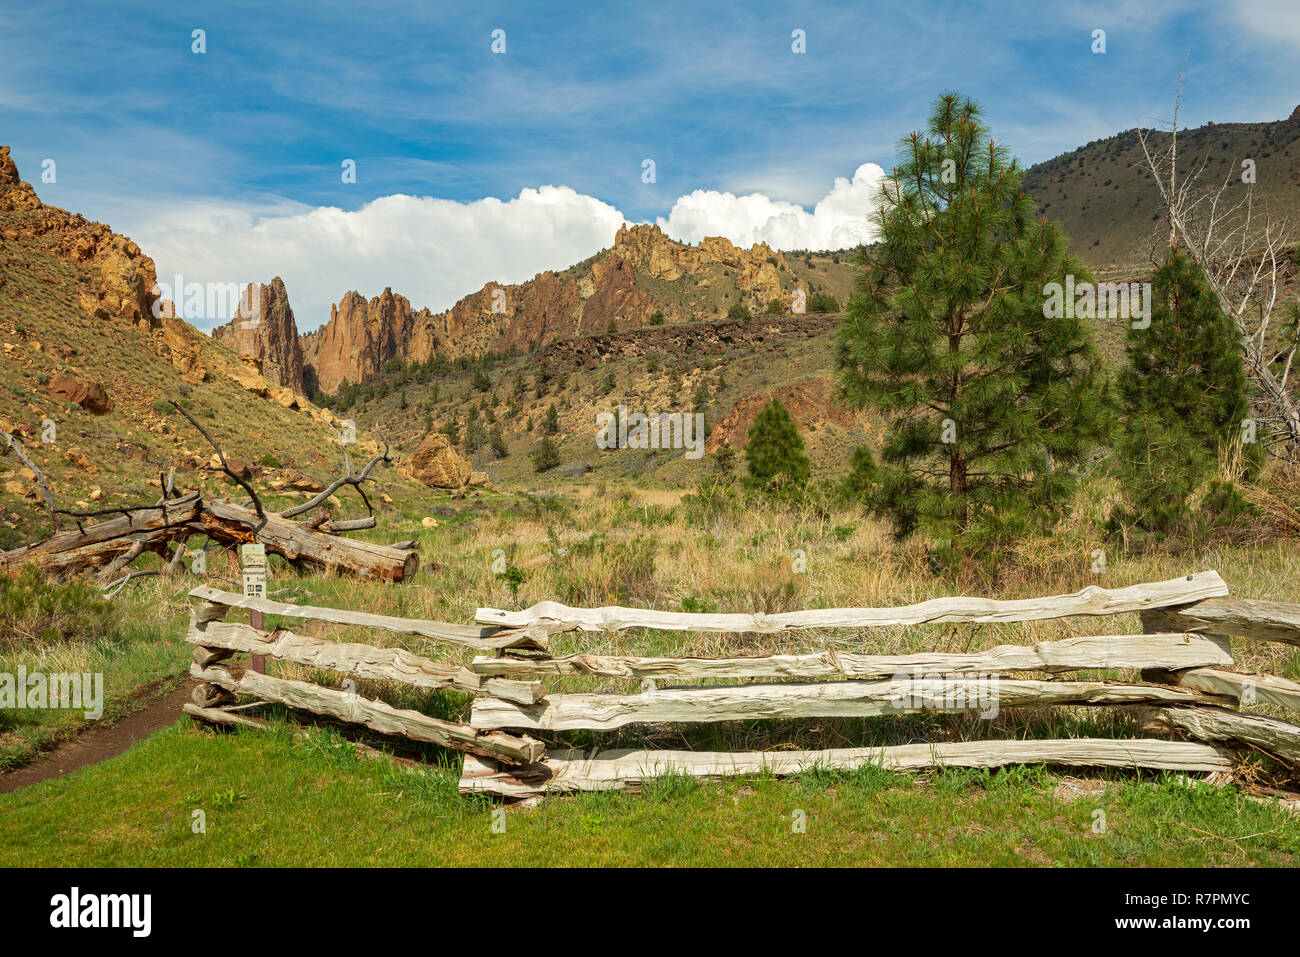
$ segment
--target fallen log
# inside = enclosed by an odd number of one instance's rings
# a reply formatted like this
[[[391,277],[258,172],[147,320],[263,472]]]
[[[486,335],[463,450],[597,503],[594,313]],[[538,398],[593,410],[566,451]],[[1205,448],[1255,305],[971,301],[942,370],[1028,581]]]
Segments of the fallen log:
[[[463,625],[417,619],[402,618],[328,607],[290,604],[263,598],[248,597],[206,586],[198,586],[188,593],[190,597],[203,600],[191,610],[192,622],[222,618],[230,608],[243,608],[279,616],[371,628],[453,642],[484,650],[503,648],[545,648],[545,638],[536,638],[518,629]]]
[[[1178,607],[1161,608],[1142,612],[1143,629],[1154,631],[1182,630],[1220,636],[1239,636],[1300,646],[1300,605],[1256,600],[1217,597]]]
[[[191,703],[185,703],[182,707],[183,712],[211,723],[262,730],[266,730],[271,727],[270,723],[262,719],[254,718],[218,708],[207,708]]]
[[[167,546],[196,534],[204,534],[228,548],[255,541],[292,562],[309,564],[314,567],[388,581],[400,581],[416,572],[419,562],[418,553],[350,539],[312,529],[306,525],[272,514],[260,516],[254,511],[223,500],[205,501],[198,491],[154,505],[125,509],[98,523],[60,532],[44,540],[0,554],[0,572],[11,573],[30,563],[46,574],[63,576],[97,568],[116,571],[146,550],[167,556]]]
[[[195,492],[159,505],[128,509],[97,523],[59,532],[45,540],[0,553],[0,570],[10,575],[28,564],[35,565],[42,573],[57,577],[104,567],[124,555],[147,546],[155,550],[189,535],[188,524],[197,516],[200,505],[200,494]]]
[[[385,648],[359,643],[336,642],[279,629],[269,633],[246,624],[216,621],[202,622],[193,621],[185,639],[204,650],[223,649],[265,655],[325,670],[331,670],[377,680],[388,680],[428,689],[452,689],[475,693],[485,693],[523,704],[533,704],[545,696],[540,682],[515,680],[479,675],[459,665],[441,664],[399,648]],[[202,666],[213,661],[198,661]]]
[[[477,753],[512,764],[528,764],[538,761],[545,753],[545,745],[535,739],[496,732],[484,733],[472,727],[445,721],[414,711],[396,708],[382,701],[309,683],[277,678],[247,670],[238,676],[219,666],[201,667],[195,664],[190,667],[193,676],[235,694],[252,695],[267,701],[365,726],[380,733],[401,736],[458,750]]]
[[[400,581],[414,574],[419,564],[418,553],[396,549],[310,530],[302,523],[268,513],[263,521],[254,511],[224,500],[204,502],[190,525],[194,531],[204,533],[223,545],[232,546],[254,541],[264,545],[268,553],[277,554],[295,563],[305,563],[324,570],[345,572],[365,578],[375,578],[387,581]]]
[[[925,653],[889,656],[842,653],[831,650],[813,654],[720,658],[644,658],[621,656],[576,655],[556,658],[476,657],[470,667],[481,675],[522,678],[546,675],[581,675],[631,679],[674,678],[854,678],[887,677],[903,671],[915,674],[1039,671],[1051,673],[1075,670],[1164,668],[1171,670],[1233,664],[1221,640],[1182,634],[1149,634],[1078,637],[1038,643],[1031,647],[1005,645],[974,654]]]
[[[518,612],[479,607],[475,620],[481,623],[512,627],[535,627],[554,633],[566,631],[613,632],[635,627],[680,631],[775,633],[793,630],[832,628],[858,628],[931,623],[965,622],[969,623],[1044,620],[1077,615],[1093,616],[1132,612],[1228,595],[1228,588],[1213,570],[1166,581],[1113,589],[1090,586],[1072,594],[1021,600],[1000,600],[971,597],[937,598],[914,605],[891,608],[858,608],[806,610],[767,615],[762,613],[703,614],[636,609],[616,606],[586,609],[545,601]],[[1170,627],[1159,631],[1189,630]]]
[[[894,771],[915,771],[941,767],[992,768],[1015,764],[1043,764],[1089,767],[1139,768],[1200,773],[1227,772],[1233,768],[1232,754],[1214,745],[1154,739],[1089,739],[1085,738],[911,744],[870,748],[777,752],[603,751],[561,750],[550,753],[544,761],[524,768],[507,768],[471,755],[466,756],[459,785],[460,793],[487,793],[509,798],[525,798],[547,793],[606,790],[640,790],[647,780],[670,773],[708,779],[750,774],[792,775],[818,768],[849,770],[871,765]]]
[[[472,707],[470,725],[477,729],[579,730],[610,730],[634,723],[695,722],[827,717],[866,717],[925,712],[954,712],[977,711],[991,715],[1006,707],[1063,705],[1186,704],[1215,703],[1226,699],[1162,685],[1134,685],[1092,681],[1050,681],[980,677],[928,677],[800,684],[762,684],[653,690],[634,695],[598,694],[563,694],[550,696],[533,705],[520,705],[494,698],[477,698]]]
[[[1150,730],[1179,730],[1202,741],[1245,743],[1277,757],[1292,765],[1300,765],[1300,725],[1269,717],[1241,713],[1217,707],[1197,706],[1193,707],[1169,707],[1156,709],[1146,727]]]

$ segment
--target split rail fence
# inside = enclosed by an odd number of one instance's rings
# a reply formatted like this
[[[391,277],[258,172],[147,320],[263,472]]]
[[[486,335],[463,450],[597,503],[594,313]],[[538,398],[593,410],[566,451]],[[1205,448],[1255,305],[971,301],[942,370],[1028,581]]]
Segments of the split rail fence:
[[[1300,725],[1238,709],[1262,703],[1300,712],[1300,685],[1279,677],[1234,672],[1231,636],[1300,645],[1300,606],[1233,598],[1217,572],[1208,571],[1167,581],[1024,600],[945,597],[903,607],[805,610],[779,614],[696,614],[615,607],[583,609],[545,601],[523,611],[478,609],[475,626],[399,618],[334,608],[287,604],[201,587],[194,589],[188,641],[195,646],[192,674],[201,680],[184,711],[212,723],[261,727],[266,723],[245,714],[239,695],[465,753],[460,789],[520,800],[557,792],[638,788],[649,778],[668,773],[710,778],[751,773],[793,774],[816,767],[850,769],[871,763],[900,771],[946,766],[989,768],[1015,764],[1140,768],[1197,773],[1232,772],[1238,751],[1256,751],[1300,767]],[[997,707],[1089,706],[1141,707],[1152,737],[986,740],[802,751],[708,752],[660,750],[547,750],[543,735],[572,730],[608,731],[625,725],[895,715],[928,711],[968,712],[983,709],[993,674]],[[957,654],[875,655],[835,651],[723,658],[551,655],[552,640],[567,631],[614,632],[632,629],[762,634],[940,623],[1019,622],[1140,612],[1144,633],[1091,635]],[[242,669],[229,659],[246,652],[361,678],[400,682],[420,689],[454,689],[475,694],[468,723],[449,722],[358,694]],[[484,653],[467,665],[430,660],[403,649],[299,635],[282,625],[269,631],[225,619],[236,608],[292,619],[335,623],[455,643]],[[580,675],[644,683],[636,694],[550,693],[547,687]],[[1139,670],[1140,682],[1060,679],[1062,673],[1118,669]],[[655,688],[656,680],[768,679],[753,683]]]

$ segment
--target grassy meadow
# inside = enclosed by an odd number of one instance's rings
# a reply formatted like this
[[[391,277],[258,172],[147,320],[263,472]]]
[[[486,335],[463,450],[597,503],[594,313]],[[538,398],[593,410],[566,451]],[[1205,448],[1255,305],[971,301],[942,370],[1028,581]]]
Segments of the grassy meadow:
[[[0,797],[0,863],[159,864],[1022,864],[1113,865],[1288,864],[1300,845],[1300,817],[1253,797],[1294,786],[1286,771],[1262,757],[1246,756],[1237,783],[1223,788],[1180,781],[1176,776],[1106,772],[1074,777],[1050,768],[900,775],[869,769],[853,773],[812,772],[790,779],[745,778],[718,783],[659,780],[646,793],[547,798],[535,810],[508,810],[454,793],[460,760],[456,753],[425,748],[428,770],[414,773],[356,757],[334,730],[216,733],[184,719],[113,760]],[[557,487],[545,493],[408,494],[380,506],[380,527],[365,535],[378,542],[415,538],[423,565],[412,581],[386,584],[296,572],[273,558],[269,592],[279,600],[340,606],[402,616],[470,622],[478,606],[514,608],[549,599],[576,605],[624,604],[691,611],[779,611],[816,607],[905,604],[973,591],[933,576],[921,544],[895,542],[885,527],[853,508],[812,497],[795,507],[755,503],[736,490],[715,494],[594,484]],[[108,722],[185,671],[186,592],[200,579],[186,572],[136,580],[108,603],[82,586],[40,586],[41,597],[57,614],[35,612],[20,578],[2,586],[21,629],[0,648],[0,669],[104,671]],[[1186,550],[1129,555],[1096,537],[1097,517],[1106,513],[1106,486],[1096,482],[1057,537],[1029,542],[1007,561],[993,595],[1010,598],[1070,592],[1089,585],[1116,587],[1216,568],[1237,596],[1300,602],[1300,548],[1277,530]],[[978,738],[1140,735],[1137,717],[1118,708],[1004,710],[994,719],[935,714],[855,720],[765,721],[542,734],[550,747],[647,747],[707,750],[821,748]],[[1071,636],[1141,630],[1136,614],[1003,625],[952,625],[771,636],[634,631],[608,636],[569,632],[552,640],[554,654],[732,655],[823,650],[884,653],[962,652]],[[79,713],[23,711],[4,717],[0,755],[15,766],[84,723]],[[470,697],[360,680],[357,691],[448,719],[467,717]],[[294,623],[300,633],[402,646],[434,659],[468,661],[474,653],[435,641],[328,625]],[[1236,640],[1237,668],[1300,679],[1300,654],[1288,646]],[[634,681],[568,677],[545,681],[550,690],[633,692]],[[214,550],[204,581],[237,591],[236,569]],[[338,686],[343,676],[271,661],[270,672]],[[206,811],[207,834],[190,830],[195,809]],[[796,808],[806,815],[806,832],[791,830]],[[1108,556],[1103,573],[1092,571],[1097,548]],[[1136,674],[1113,672],[1093,676],[1136,679]],[[1108,823],[1093,833],[1098,808]]]

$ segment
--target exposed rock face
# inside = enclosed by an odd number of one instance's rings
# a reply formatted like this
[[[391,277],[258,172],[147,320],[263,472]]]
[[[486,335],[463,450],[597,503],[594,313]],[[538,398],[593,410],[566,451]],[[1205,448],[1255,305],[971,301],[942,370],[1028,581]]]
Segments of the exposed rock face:
[[[754,293],[762,302],[781,296],[781,285],[779,271],[788,269],[783,254],[774,251],[765,243],[755,244],[747,251],[737,247],[724,237],[706,237],[696,246],[682,244],[668,238],[656,224],[640,224],[629,226],[625,224],[616,234],[613,252],[639,267],[644,268],[651,277],[671,281],[700,271],[704,266],[717,263],[737,270],[737,286]]]
[[[66,375],[59,375],[49,382],[48,391],[51,396],[75,403],[95,415],[104,415],[113,410],[115,404],[101,384],[80,379]]]
[[[578,280],[562,280],[550,270],[519,286],[491,284],[461,300],[447,312],[435,315],[424,312],[417,315],[415,333],[406,354],[418,362],[434,355],[455,357],[514,348],[524,350],[561,339],[606,331],[611,321],[621,328],[646,325],[656,306],[654,300],[638,285],[632,264],[614,254],[594,263],[590,273]]]
[[[415,453],[398,465],[399,472],[420,483],[433,488],[460,489],[467,484],[474,473],[467,458],[451,446],[447,437],[441,433],[434,432],[429,434]]]
[[[175,318],[170,307],[164,313],[160,321],[164,346],[172,364],[189,383],[194,384],[204,381],[207,376],[207,371],[202,355],[202,337],[199,332],[183,320]]]
[[[17,224],[5,230],[5,238],[30,237],[53,256],[86,266],[92,275],[92,287],[82,295],[82,305],[93,315],[137,325],[149,330],[158,328],[159,319],[153,314],[155,267],[151,258],[144,255],[134,242],[113,232],[108,226],[42,203],[29,183],[22,182],[8,146],[0,146],[0,210],[14,215],[5,218]]]
[[[747,442],[749,429],[760,410],[774,398],[781,399],[806,439],[808,433],[833,425],[849,428],[858,424],[858,416],[835,400],[835,383],[829,378],[816,377],[799,380],[761,394],[747,396],[736,403],[733,407],[711,430],[707,448],[712,454],[724,442],[742,450]]]
[[[280,277],[275,277],[270,284],[249,285],[240,301],[240,314],[226,324],[213,329],[211,336],[238,354],[256,357],[260,362],[262,375],[273,384],[302,395],[305,391],[303,350],[285,286]]]
[[[536,356],[538,362],[545,362],[554,369],[591,369],[610,359],[645,356],[654,353],[662,355],[684,355],[691,354],[718,355],[731,347],[740,345],[757,346],[770,342],[810,338],[822,334],[836,322],[835,314],[763,315],[751,320],[730,320],[642,329],[631,335],[611,334],[582,337],[555,342],[541,349]]]
[[[384,362],[400,354],[406,355],[412,336],[413,319],[409,300],[386,287],[382,295],[368,301],[357,292],[348,292],[332,310],[329,322],[318,331],[301,337],[301,358],[308,368],[307,385],[328,393],[334,392],[344,381],[359,383],[374,375]]]
[[[613,248],[595,259],[585,271],[561,276],[548,270],[519,285],[488,284],[444,312],[412,311],[408,300],[389,291],[368,302],[358,293],[349,291],[332,311],[330,321],[318,332],[301,338],[308,386],[333,393],[344,380],[357,384],[375,375],[383,363],[396,356],[412,361],[535,348],[563,340],[607,333],[611,323],[620,330],[646,326],[657,310],[669,325],[703,318],[695,311],[677,301],[656,299],[642,281],[682,282],[687,295],[709,289],[715,278],[725,274],[758,311],[771,299],[789,300],[789,292],[782,289],[783,270],[789,286],[794,284],[783,256],[763,243],[742,250],[723,238],[710,237],[693,247],[668,239],[657,225],[623,226],[616,235]]]

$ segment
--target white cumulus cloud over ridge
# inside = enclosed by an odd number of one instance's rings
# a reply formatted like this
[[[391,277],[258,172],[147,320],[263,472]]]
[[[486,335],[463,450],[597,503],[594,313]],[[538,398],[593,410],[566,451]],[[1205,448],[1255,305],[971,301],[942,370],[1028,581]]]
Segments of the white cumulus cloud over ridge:
[[[563,269],[609,246],[625,218],[616,207],[562,185],[525,189],[509,201],[490,197],[468,203],[399,194],[379,198],[354,211],[283,203],[267,206],[193,202],[151,210],[133,208],[119,227],[155,259],[159,282],[173,286],[178,275],[187,283],[267,282],[277,274],[284,280],[300,331],[310,331],[328,319],[330,307],[350,288],[372,297],[388,286],[419,307],[440,311],[489,282],[519,283],[546,269]],[[720,235],[743,247],[763,241],[778,249],[843,249],[872,239],[869,220],[883,172],[876,164],[863,164],[850,180],[840,177],[812,211],[756,193],[743,196],[701,189],[679,198],[659,224],[669,236],[685,243]],[[226,317],[185,315],[200,328],[210,328]]]
[[[874,231],[868,217],[878,203],[879,188],[886,174],[876,163],[866,163],[857,168],[851,180],[837,176],[830,192],[809,212],[797,204],[773,200],[759,192],[739,197],[728,192],[697,190],[676,200],[667,218],[659,217],[658,223],[667,235],[682,242],[697,243],[706,236],[724,236],[738,245],[748,246],[764,241],[777,250],[804,249],[818,250],[851,248],[874,239]]]

